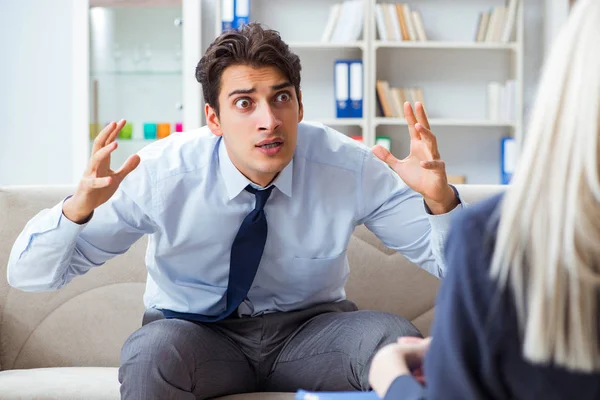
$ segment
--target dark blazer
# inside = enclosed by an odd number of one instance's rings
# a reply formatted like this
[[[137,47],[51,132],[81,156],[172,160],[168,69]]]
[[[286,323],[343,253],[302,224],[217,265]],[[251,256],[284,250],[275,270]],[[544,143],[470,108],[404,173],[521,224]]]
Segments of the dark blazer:
[[[410,376],[403,376],[396,379],[386,394],[385,400],[410,399],[539,399],[600,399],[600,374],[575,373],[552,365],[535,365],[523,359],[515,306],[510,290],[499,290],[497,283],[488,276],[496,237],[498,208],[502,194],[474,205],[460,213],[452,224],[445,250],[447,272],[436,301],[436,315],[432,332],[433,339],[424,362],[424,372],[427,384],[426,389]]]

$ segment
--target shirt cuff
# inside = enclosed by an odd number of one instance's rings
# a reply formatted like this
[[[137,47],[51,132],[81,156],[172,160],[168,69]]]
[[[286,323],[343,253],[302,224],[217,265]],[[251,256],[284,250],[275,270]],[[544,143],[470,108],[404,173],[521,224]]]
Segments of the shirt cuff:
[[[424,201],[424,206],[428,216],[431,225],[433,230],[444,232],[448,231],[450,227],[450,224],[455,214],[459,212],[463,207],[464,204],[457,189],[452,184],[450,186],[454,192],[459,203],[454,209],[444,214],[440,214],[434,215]]]
[[[56,206],[58,213],[58,217],[56,223],[55,228],[60,228],[62,232],[70,237],[76,237],[82,231],[93,216],[93,212],[83,223],[79,224],[72,221],[65,216],[62,211],[63,205],[66,200],[72,196],[69,195],[61,202]]]
[[[426,389],[420,384],[410,375],[404,374],[395,379],[390,386],[383,400],[424,400],[426,397]]]

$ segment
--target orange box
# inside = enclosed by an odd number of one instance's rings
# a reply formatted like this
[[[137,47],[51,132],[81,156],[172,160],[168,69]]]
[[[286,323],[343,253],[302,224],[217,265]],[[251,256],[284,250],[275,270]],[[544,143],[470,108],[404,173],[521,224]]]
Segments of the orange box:
[[[171,125],[168,123],[160,123],[158,124],[157,125],[157,138],[161,139],[166,137],[170,135],[171,131]]]

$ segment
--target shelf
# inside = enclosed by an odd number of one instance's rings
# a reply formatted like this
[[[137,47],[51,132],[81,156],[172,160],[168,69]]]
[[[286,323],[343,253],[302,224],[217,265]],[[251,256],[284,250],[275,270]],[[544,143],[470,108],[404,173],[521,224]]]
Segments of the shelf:
[[[433,41],[420,42],[416,41],[381,41],[379,40],[374,43],[374,48],[396,48],[419,49],[444,49],[467,50],[516,50],[518,47],[516,43],[490,43],[468,42],[455,42]]]
[[[182,70],[164,71],[153,71],[147,70],[149,71],[90,71],[90,76],[94,77],[97,76],[182,76]]]
[[[364,41],[358,41],[356,42],[341,43],[319,42],[288,42],[289,47],[296,49],[313,49],[317,50],[338,49],[364,49]]]
[[[463,127],[488,127],[511,128],[515,128],[516,124],[512,122],[505,122],[485,120],[465,119],[429,119],[430,126]],[[398,126],[407,125],[406,119],[400,118],[384,118],[380,117],[375,119],[375,125],[385,125],[390,126],[399,125]]]
[[[152,143],[160,139],[141,139],[137,138],[129,139],[123,139],[117,138],[118,139],[116,141],[120,144],[144,144],[144,145]],[[95,140],[90,138],[90,142],[92,142]]]
[[[330,126],[363,126],[364,122],[364,118],[318,118],[314,119],[305,119],[308,121],[318,122]]]
[[[181,7],[182,3],[182,0],[131,0],[127,1],[119,0],[90,0],[89,7]]]

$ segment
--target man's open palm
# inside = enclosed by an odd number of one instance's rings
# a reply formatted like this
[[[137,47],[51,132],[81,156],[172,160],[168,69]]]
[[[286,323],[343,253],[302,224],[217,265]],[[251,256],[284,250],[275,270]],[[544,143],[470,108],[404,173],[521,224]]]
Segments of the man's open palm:
[[[95,209],[113,196],[123,179],[140,164],[140,159],[137,154],[131,155],[117,172],[110,169],[110,155],[118,146],[116,139],[120,131],[125,124],[125,119],[117,123],[111,122],[102,130],[94,141],[90,160],[75,194],[63,205],[63,213],[70,219],[74,221],[80,221],[92,213]]]
[[[421,194],[425,198],[437,202],[442,202],[447,194],[448,185],[444,162],[440,158],[436,137],[430,130],[429,122],[422,104],[418,102],[415,104],[416,118],[410,103],[406,102],[404,106],[410,137],[410,153],[405,159],[399,160],[386,149],[378,145],[373,148],[373,153],[391,167],[409,187]]]

